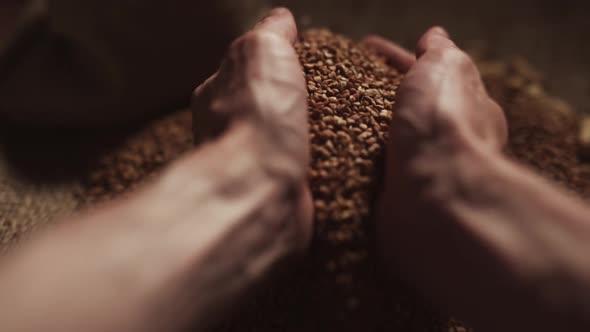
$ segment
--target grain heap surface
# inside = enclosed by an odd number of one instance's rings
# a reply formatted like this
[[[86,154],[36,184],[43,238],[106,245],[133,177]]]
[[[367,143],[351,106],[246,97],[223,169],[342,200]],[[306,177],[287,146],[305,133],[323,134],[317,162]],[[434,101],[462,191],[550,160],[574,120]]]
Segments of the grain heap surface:
[[[314,243],[308,257],[292,270],[278,276],[272,284],[264,289],[233,318],[219,328],[224,331],[319,331],[338,329],[342,331],[373,330],[386,326],[402,330],[418,330],[440,324],[429,309],[424,307],[412,291],[400,285],[390,285],[380,278],[368,230],[373,195],[377,189],[383,151],[395,102],[395,93],[402,77],[379,57],[348,39],[323,30],[313,30],[303,34],[297,48],[306,78],[309,95],[310,138],[312,145],[312,160],[309,173],[314,199],[316,226]],[[178,113],[156,122],[130,138],[120,147],[104,157],[87,179],[84,201],[90,204],[114,197],[132,189],[153,175],[163,166],[190,148],[190,119],[188,113]]]
[[[396,91],[401,80],[401,75],[376,55],[356,45],[350,40],[323,30],[313,30],[303,34],[301,42],[297,46],[308,84],[310,133],[312,156],[310,179],[315,209],[316,243],[326,245],[325,249],[316,255],[316,259],[325,259],[323,268],[341,285],[344,294],[349,293],[340,301],[347,304],[350,310],[366,300],[356,294],[358,290],[348,284],[359,284],[360,268],[365,266],[361,263],[370,256],[367,228],[374,196],[380,181],[381,163],[394,107]]]
[[[321,30],[304,33],[297,48],[307,80],[310,99],[310,123],[313,159],[310,171],[310,179],[314,194],[317,225],[313,247],[308,256],[279,275],[246,303],[238,313],[219,327],[219,331],[416,331],[437,331],[464,332],[466,328],[435,313],[404,283],[384,279],[373,250],[370,229],[370,204],[380,170],[378,166],[390,116],[395,104],[395,92],[400,78],[397,72],[383,63],[379,58],[345,38]],[[576,142],[578,118],[562,101],[547,94],[543,89],[542,77],[519,61],[509,63],[477,59],[490,92],[506,112],[510,129],[509,155],[532,168],[548,179],[583,196],[590,192],[590,165],[579,162]],[[162,167],[191,148],[190,112],[179,112],[150,124],[132,136],[120,147],[106,154],[87,178],[84,201],[89,204],[119,196],[157,174]]]
[[[0,256],[10,247],[16,244],[25,236],[51,223],[52,218],[60,214],[66,213],[74,209],[77,204],[73,191],[77,190],[78,186],[68,184],[48,185],[43,185],[22,180],[12,170],[7,168],[5,164],[0,163]]]
[[[163,167],[180,156],[191,148],[193,144],[192,135],[192,121],[190,112],[186,111],[173,114],[143,128],[127,139],[117,147],[112,149],[100,159],[84,181],[86,189],[80,199],[83,205],[90,205],[114,198],[129,192],[155,175]]]
[[[586,199],[590,197],[590,163],[583,160],[579,142],[580,125],[584,123],[579,116],[567,103],[545,91],[543,75],[522,58],[516,58],[510,61],[501,61],[484,59],[476,59],[485,82],[491,95],[504,109],[509,125],[509,140],[507,150],[508,155],[521,163],[530,167],[537,173],[571,193]]]
[[[301,42],[297,47],[308,83],[311,149],[312,159],[310,174],[317,226],[333,243],[342,243],[362,235],[362,220],[370,215],[371,195],[376,184],[377,168],[387,139],[396,93],[402,76],[394,69],[384,64],[383,60],[368,51],[354,45],[352,41],[323,30],[313,31],[304,34]],[[329,230],[333,225],[337,230]]]

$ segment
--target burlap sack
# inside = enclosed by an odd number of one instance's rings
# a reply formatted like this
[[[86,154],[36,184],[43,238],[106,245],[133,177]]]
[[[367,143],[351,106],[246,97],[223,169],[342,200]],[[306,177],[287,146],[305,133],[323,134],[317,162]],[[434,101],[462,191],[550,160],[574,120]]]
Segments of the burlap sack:
[[[77,207],[77,197],[74,193],[78,192],[79,186],[77,182],[43,183],[22,177],[6,160],[5,154],[0,151],[0,253],[5,252],[8,248],[17,243],[20,239],[52,221],[57,216],[71,212]]]

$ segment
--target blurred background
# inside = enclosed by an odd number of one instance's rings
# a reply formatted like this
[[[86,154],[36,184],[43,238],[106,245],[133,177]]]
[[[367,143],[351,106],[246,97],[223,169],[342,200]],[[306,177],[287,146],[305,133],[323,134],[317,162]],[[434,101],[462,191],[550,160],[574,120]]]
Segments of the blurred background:
[[[590,43],[586,32],[590,30],[590,2],[571,0],[504,0],[486,1],[452,0],[442,1],[424,0],[273,0],[271,5],[284,5],[294,10],[302,26],[325,26],[356,37],[369,33],[378,33],[395,40],[412,49],[423,30],[435,24],[445,26],[462,47],[489,52],[490,55],[505,59],[516,56],[524,57],[544,73],[549,90],[569,101],[579,111],[590,112]],[[0,0],[0,42],[7,37],[18,16],[18,11],[27,0]]]
[[[507,59],[517,56],[523,57],[545,74],[545,82],[549,90],[568,101],[579,111],[590,112],[590,22],[590,2],[571,0],[496,0],[492,1],[452,0],[443,1],[429,0],[278,0],[274,4],[285,5],[293,9],[301,22],[313,26],[326,26],[355,37],[370,33],[378,33],[401,43],[411,49],[421,34],[431,25],[443,25],[463,48],[487,52],[490,56]]]

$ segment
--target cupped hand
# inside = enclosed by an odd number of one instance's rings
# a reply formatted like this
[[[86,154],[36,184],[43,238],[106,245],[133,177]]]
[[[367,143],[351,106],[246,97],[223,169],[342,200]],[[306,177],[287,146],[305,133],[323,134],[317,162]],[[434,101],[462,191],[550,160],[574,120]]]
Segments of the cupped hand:
[[[214,141],[237,132],[244,131],[248,132],[241,143],[242,149],[240,153],[253,153],[259,166],[267,176],[288,186],[293,185],[298,186],[297,195],[298,213],[300,217],[297,223],[304,229],[306,239],[310,239],[312,211],[311,196],[306,179],[306,173],[309,162],[309,145],[307,115],[307,95],[303,73],[293,46],[298,34],[296,25],[292,15],[287,9],[277,8],[272,11],[270,15],[257,24],[254,29],[237,39],[231,46],[218,72],[194,91],[192,103],[195,142],[199,144]]]
[[[390,141],[387,152],[386,183],[382,201],[396,216],[411,215],[416,217],[417,211],[422,211],[422,218],[434,217],[424,205],[431,199],[443,200],[451,185],[441,182],[433,183],[433,177],[450,178],[457,165],[457,161],[471,150],[493,155],[498,154],[507,141],[507,124],[502,109],[489,97],[477,68],[469,56],[455,45],[445,30],[438,26],[427,31],[418,42],[415,55],[394,43],[377,36],[366,37],[364,44],[385,56],[390,63],[406,74],[400,86],[390,134]],[[388,229],[393,223],[385,220],[381,225]]]
[[[385,56],[390,63],[406,74],[398,92],[387,152],[386,178],[378,209],[377,233],[382,252],[390,266],[419,286],[421,290],[445,304],[461,302],[460,295],[452,295],[459,286],[471,291],[469,273],[460,274],[468,270],[475,275],[487,270],[492,264],[473,248],[479,248],[479,243],[463,233],[461,226],[453,222],[450,210],[462,202],[463,197],[481,199],[473,189],[481,182],[480,168],[470,161],[476,155],[496,160],[501,158],[501,150],[507,140],[507,123],[501,109],[488,95],[477,68],[469,56],[457,47],[442,28],[435,27],[426,32],[418,43],[415,55],[395,44],[380,37],[373,36],[365,39],[364,44]],[[473,249],[473,256],[464,255],[466,248]],[[467,270],[461,265],[470,265]]]
[[[390,62],[408,73],[401,86],[388,149],[386,181],[378,208],[377,235],[386,263],[399,275],[411,282],[433,301],[471,324],[479,331],[581,331],[588,330],[588,305],[590,277],[586,252],[590,230],[587,204],[563,192],[528,169],[511,161],[500,152],[507,139],[507,124],[500,107],[488,96],[477,69],[468,56],[458,48],[442,28],[432,28],[418,42],[416,57],[397,45],[378,37],[369,37],[364,42],[389,58]]]

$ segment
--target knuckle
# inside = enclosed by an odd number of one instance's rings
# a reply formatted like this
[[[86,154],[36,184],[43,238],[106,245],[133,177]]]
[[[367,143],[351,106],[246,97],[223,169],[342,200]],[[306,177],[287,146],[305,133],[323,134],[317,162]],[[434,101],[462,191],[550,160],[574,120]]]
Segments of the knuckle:
[[[457,47],[455,46],[451,46],[442,48],[437,51],[437,56],[440,64],[451,70],[458,70],[464,74],[471,76],[475,75],[479,76],[477,67],[469,55]]]
[[[234,50],[252,50],[271,49],[286,42],[279,36],[273,33],[264,31],[252,31],[245,34],[234,41],[231,48]]]
[[[441,49],[440,54],[445,63],[463,66],[471,62],[471,60],[467,54],[459,49],[455,46],[449,46]]]

